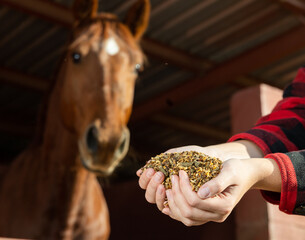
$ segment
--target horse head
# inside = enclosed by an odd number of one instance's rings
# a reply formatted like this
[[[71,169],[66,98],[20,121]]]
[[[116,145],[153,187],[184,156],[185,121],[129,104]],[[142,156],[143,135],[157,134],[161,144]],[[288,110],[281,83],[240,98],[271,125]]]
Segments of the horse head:
[[[121,22],[113,14],[97,13],[97,0],[76,0],[73,8],[73,12],[77,23],[74,30],[72,39],[65,62],[65,67],[63,72],[60,99],[60,116],[65,127],[76,134],[78,139],[78,146],[81,160],[84,166],[89,170],[106,175],[111,173],[115,167],[126,154],[129,146],[129,132],[127,125],[131,112],[134,92],[134,87],[138,72],[143,66],[144,56],[139,46],[139,41],[147,27],[150,8],[149,0],[138,0],[128,12],[125,21]]]

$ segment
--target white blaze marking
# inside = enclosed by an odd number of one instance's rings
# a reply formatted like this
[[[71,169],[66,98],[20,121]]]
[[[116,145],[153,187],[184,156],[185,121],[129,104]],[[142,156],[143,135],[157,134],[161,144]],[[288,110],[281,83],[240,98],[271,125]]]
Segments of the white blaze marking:
[[[106,52],[110,55],[112,56],[117,54],[118,53],[120,49],[117,43],[114,38],[109,38],[106,42]]]

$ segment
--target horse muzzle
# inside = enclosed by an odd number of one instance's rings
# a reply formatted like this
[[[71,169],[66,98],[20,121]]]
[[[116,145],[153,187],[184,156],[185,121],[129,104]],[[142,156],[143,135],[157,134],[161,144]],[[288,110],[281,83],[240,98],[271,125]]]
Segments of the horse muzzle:
[[[80,139],[78,143],[80,154],[81,161],[84,167],[89,170],[103,176],[111,174],[115,168],[119,163],[126,155],[128,151],[129,147],[130,137],[130,133],[127,127],[124,127],[119,137],[115,137],[107,136],[102,136],[107,131],[99,126],[101,125],[94,123],[89,126],[85,132],[84,136]],[[109,136],[109,130],[108,133]]]

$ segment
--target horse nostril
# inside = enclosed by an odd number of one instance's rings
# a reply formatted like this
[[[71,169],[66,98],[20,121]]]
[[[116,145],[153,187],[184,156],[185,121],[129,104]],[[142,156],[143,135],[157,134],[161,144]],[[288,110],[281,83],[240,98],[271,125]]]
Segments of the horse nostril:
[[[124,157],[126,154],[128,150],[129,146],[130,138],[130,134],[128,129],[126,127],[123,132],[121,137],[120,142],[116,151],[116,157],[120,159]]]
[[[126,136],[121,142],[119,146],[117,151],[119,152],[117,153],[123,153],[126,147],[127,141]]]
[[[88,148],[91,153],[97,153],[98,149],[99,141],[98,143],[97,134],[98,134],[97,130],[95,126],[91,126],[88,130],[87,132],[86,139],[86,143]]]

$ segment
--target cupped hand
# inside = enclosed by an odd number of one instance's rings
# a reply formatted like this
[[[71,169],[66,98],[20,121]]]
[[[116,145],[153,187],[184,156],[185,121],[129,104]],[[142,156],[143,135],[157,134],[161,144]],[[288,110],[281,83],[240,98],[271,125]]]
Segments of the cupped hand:
[[[152,168],[148,168],[143,173],[141,169],[137,171],[137,175],[140,176],[139,181],[139,185],[142,189],[146,190],[145,192],[145,196],[146,200],[150,203],[157,203],[158,208],[161,210],[163,209],[163,204],[165,200],[165,189],[162,183],[164,179],[164,175],[161,171],[155,172]]]
[[[240,159],[252,157],[262,157],[261,150],[253,143],[249,141],[242,140],[234,142],[215,145],[204,147],[193,145],[176,148],[169,149],[166,153],[170,153],[188,151],[195,151],[203,153],[212,157],[216,157],[225,162],[229,159],[234,158]],[[137,176],[139,176],[139,186],[145,190],[145,197],[148,202],[157,204],[158,208],[162,211],[164,207],[163,204],[166,197],[165,193],[165,189],[162,183],[164,179],[164,175],[160,172],[156,172],[152,169],[147,169],[143,172],[141,169],[137,171]]]
[[[164,208],[163,205],[166,196],[165,195],[165,189],[163,185],[161,184],[164,180],[164,176],[162,172],[155,172],[153,169],[149,168],[144,171],[144,173],[140,168],[136,173],[139,178],[139,185],[142,189],[146,190],[145,195],[146,200],[150,203],[157,203],[157,207],[161,210]],[[191,146],[186,146],[178,148],[169,149],[164,153],[170,153],[188,151],[194,151],[201,152],[214,157],[217,157],[217,151],[214,150],[214,148],[202,147],[194,145],[189,145]]]
[[[169,207],[163,207],[162,212],[172,218],[182,222],[187,226],[200,225],[210,221],[217,222],[222,222],[227,218],[244,194],[253,186],[262,180],[263,174],[258,173],[260,170],[258,159],[250,159],[244,160],[236,159],[232,159],[225,162],[219,175],[202,186],[197,193],[192,190],[187,174],[183,171],[179,171],[179,176],[172,176],[172,189],[166,190],[166,194],[168,201]]]

